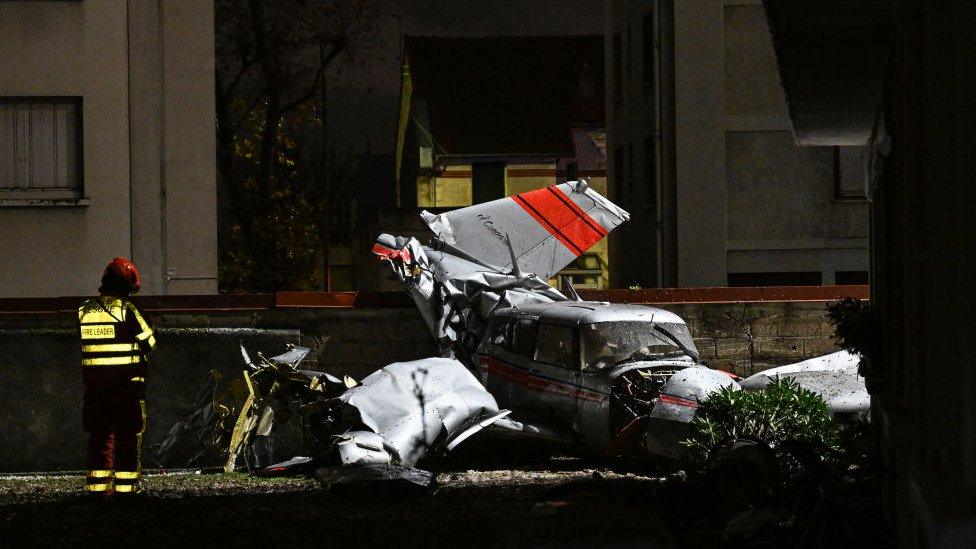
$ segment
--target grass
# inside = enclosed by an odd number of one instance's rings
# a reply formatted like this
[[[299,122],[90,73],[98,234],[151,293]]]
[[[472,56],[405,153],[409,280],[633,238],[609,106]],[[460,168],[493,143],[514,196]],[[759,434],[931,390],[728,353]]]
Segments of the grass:
[[[146,493],[156,496],[184,497],[188,495],[211,495],[243,491],[256,492],[265,492],[312,489],[319,485],[313,480],[294,478],[262,478],[240,473],[216,474],[188,474],[149,474],[142,479],[142,488]],[[84,493],[85,480],[84,476],[40,476],[10,477],[0,480],[0,500],[7,500],[17,496],[43,499],[65,495]]]

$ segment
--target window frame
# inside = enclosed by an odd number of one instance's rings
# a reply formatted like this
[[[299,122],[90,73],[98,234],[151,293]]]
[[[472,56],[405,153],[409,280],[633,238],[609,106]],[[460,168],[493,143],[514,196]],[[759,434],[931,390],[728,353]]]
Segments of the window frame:
[[[525,316],[518,316],[511,319],[512,325],[510,352],[529,361],[534,361],[535,352],[540,324],[537,317]],[[521,339],[526,334],[530,334],[533,341],[529,349],[524,349]],[[525,352],[526,350],[531,350],[527,355]]]
[[[537,363],[550,365],[572,371],[580,371],[580,362],[578,340],[578,331],[572,326],[567,326],[553,323],[539,322],[535,349],[533,356],[533,361]],[[544,329],[549,329],[568,330],[570,337],[570,352],[568,364],[560,364],[539,359],[540,344],[545,340],[542,336]]]
[[[834,188],[834,200],[838,202],[864,202],[868,199],[866,190],[868,185],[869,171],[868,163],[869,159],[869,149],[865,146],[861,147],[861,164],[860,178],[858,190],[854,191],[845,189],[843,178],[842,163],[842,147],[838,146],[833,146]]]
[[[82,96],[0,96],[0,105],[11,104],[23,104],[44,103],[56,105],[61,104],[72,104],[75,110],[74,114],[75,130],[75,152],[74,157],[75,183],[74,187],[68,188],[45,187],[23,189],[4,187],[0,187],[0,206],[24,204],[34,206],[68,204],[87,205],[88,200],[84,198],[86,188],[84,174],[84,102]]]

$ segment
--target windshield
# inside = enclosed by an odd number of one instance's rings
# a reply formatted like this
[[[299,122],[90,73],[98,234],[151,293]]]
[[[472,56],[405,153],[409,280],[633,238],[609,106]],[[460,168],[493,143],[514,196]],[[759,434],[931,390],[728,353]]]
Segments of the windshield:
[[[669,358],[678,358],[687,356],[697,359],[697,352],[687,326],[683,324],[670,323],[666,324],[643,321],[621,321],[589,324],[581,326],[581,352],[584,369],[600,369],[612,367],[623,362]]]

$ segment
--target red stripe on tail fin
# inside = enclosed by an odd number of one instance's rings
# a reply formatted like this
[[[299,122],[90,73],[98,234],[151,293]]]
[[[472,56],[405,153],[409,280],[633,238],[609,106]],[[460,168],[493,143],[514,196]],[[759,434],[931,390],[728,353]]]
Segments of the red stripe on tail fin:
[[[513,200],[577,257],[606,236],[607,231],[585,212],[581,209],[563,192],[553,186],[512,196]]]

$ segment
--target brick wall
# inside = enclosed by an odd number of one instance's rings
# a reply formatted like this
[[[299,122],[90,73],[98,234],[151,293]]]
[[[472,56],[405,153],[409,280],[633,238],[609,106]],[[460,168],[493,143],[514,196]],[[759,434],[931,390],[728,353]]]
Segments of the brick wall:
[[[776,366],[795,362],[833,352],[838,349],[833,337],[833,327],[826,318],[826,302],[775,302],[770,303],[708,304],[666,304],[661,306],[681,316],[689,325],[703,360],[715,367],[745,376]]]

